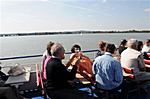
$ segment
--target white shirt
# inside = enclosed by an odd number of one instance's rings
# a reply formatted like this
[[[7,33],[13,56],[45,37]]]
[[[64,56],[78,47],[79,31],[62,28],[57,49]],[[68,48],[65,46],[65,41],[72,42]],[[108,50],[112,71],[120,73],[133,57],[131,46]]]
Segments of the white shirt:
[[[128,48],[122,52],[121,55],[121,63],[122,67],[134,68],[132,69],[134,69],[134,73],[136,74],[139,73],[140,69],[141,68],[145,67],[145,65],[143,59],[143,55],[139,52],[136,50],[129,48]]]

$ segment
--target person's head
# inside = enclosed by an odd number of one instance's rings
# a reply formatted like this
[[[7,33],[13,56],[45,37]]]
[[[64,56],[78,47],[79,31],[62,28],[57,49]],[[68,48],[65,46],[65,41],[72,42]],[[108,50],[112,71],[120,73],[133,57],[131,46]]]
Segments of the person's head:
[[[105,51],[106,46],[106,42],[102,41],[99,42],[99,47],[101,51]]]
[[[150,46],[150,39],[148,39],[145,41],[145,45]]]
[[[50,56],[51,56],[51,48],[54,44],[54,42],[50,41],[47,45],[47,51]]]
[[[127,46],[130,48],[135,49],[137,49],[138,40],[134,39],[129,39],[127,42]]]
[[[142,41],[138,41],[137,46],[137,50],[140,51],[142,50],[143,46],[143,42]]]
[[[81,47],[77,44],[76,44],[72,46],[71,51],[73,53],[77,53],[81,51]]]
[[[116,50],[116,48],[114,44],[107,44],[106,48],[106,52],[108,52],[112,54],[115,54]]]
[[[121,41],[120,45],[123,46],[125,46],[127,42],[127,41],[128,40],[125,39],[121,40]]]
[[[63,59],[65,58],[64,53],[65,55],[65,51],[63,46],[59,43],[54,43],[54,44],[51,48],[51,55],[55,57],[57,57],[62,60]]]

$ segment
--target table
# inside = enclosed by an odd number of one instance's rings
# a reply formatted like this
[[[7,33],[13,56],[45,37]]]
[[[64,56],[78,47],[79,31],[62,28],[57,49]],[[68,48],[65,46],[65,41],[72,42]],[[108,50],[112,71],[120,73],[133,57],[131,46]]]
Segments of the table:
[[[83,84],[85,88],[88,88],[88,91],[86,92],[89,92],[90,96],[94,97],[93,86],[94,85],[80,74],[78,73],[77,72],[76,77],[82,84]],[[81,87],[81,89],[82,89],[82,88]],[[79,88],[79,90],[80,90],[80,89]],[[85,89],[84,88],[84,90],[85,90]]]
[[[91,82],[84,78],[81,74],[77,73],[76,76],[77,80],[78,78],[79,80],[82,84],[91,84]]]
[[[26,72],[20,75],[14,76],[9,76],[5,83],[6,84],[14,85],[17,89],[18,87],[18,86],[26,82],[29,82],[30,77],[30,73],[31,67],[24,67],[26,70]]]

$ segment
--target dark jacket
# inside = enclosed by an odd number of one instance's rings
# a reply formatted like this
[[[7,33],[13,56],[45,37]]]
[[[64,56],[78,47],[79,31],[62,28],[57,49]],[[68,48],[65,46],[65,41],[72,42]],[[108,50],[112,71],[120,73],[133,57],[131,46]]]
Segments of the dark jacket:
[[[49,60],[46,66],[47,83],[47,89],[51,89],[49,90],[54,89],[68,88],[70,87],[70,83],[69,85],[68,80],[73,80],[75,77],[76,71],[77,73],[77,68],[76,66],[69,72],[66,68],[62,63],[60,59],[55,58],[51,58],[51,60]]]

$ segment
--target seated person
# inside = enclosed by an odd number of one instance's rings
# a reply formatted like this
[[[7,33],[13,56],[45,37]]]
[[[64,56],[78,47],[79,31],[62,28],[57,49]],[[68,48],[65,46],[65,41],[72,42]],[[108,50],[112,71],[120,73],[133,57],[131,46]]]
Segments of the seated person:
[[[54,43],[50,41],[47,45],[47,51],[46,49],[45,54],[43,54],[42,67],[42,78],[44,82],[47,78],[46,75],[46,66],[49,59],[51,59],[51,51],[50,53],[51,48]]]
[[[107,43],[103,41],[100,41],[99,44],[99,50],[96,55],[96,57],[103,55],[105,53],[106,45]]]
[[[141,50],[142,51],[143,46],[143,42],[142,41],[138,41],[137,46],[137,51],[141,52],[142,54]],[[150,59],[146,52],[144,52],[143,55],[144,59],[146,59],[150,60]]]
[[[77,67],[74,65],[72,69],[69,71],[68,71],[66,66],[63,63],[62,65],[62,61],[65,57],[64,55],[65,51],[63,46],[59,43],[55,43],[51,48],[51,51],[52,57],[48,62],[46,66],[46,73],[47,77],[46,84],[46,88],[48,96],[52,98],[52,99],[91,99],[87,97],[85,98],[85,96],[82,92],[74,88],[69,84],[69,80],[73,80],[75,77],[77,71]]]
[[[138,41],[137,44],[137,51],[141,52],[143,47],[143,42],[142,41]]]
[[[150,53],[150,39],[147,39],[145,42],[143,47],[142,50],[143,54],[145,52],[148,53],[146,52]]]
[[[125,39],[123,39],[120,44],[118,48],[119,54],[121,54],[127,47],[126,46],[127,40]]]
[[[129,39],[127,43],[127,47],[129,47],[121,53],[121,65],[124,67],[130,68],[134,69],[134,72],[136,79],[143,81],[150,81],[150,73],[146,72],[146,69],[145,64],[143,58],[143,54],[141,52],[137,51],[137,46],[136,48],[138,41],[135,39]]]
[[[78,68],[78,73],[80,74],[85,78],[91,82],[94,83],[94,79],[92,71],[92,66],[93,62],[89,59],[90,58],[82,54],[81,49],[81,47],[79,45],[75,44],[71,49],[71,51],[72,53],[69,61],[66,65],[67,67],[71,65],[76,65]]]
[[[96,58],[93,64],[93,74],[95,75],[96,83],[97,87],[103,89],[107,90],[111,90],[116,88],[120,86],[123,80],[123,77],[122,70],[120,62],[113,58],[112,54],[114,54],[116,50],[116,48],[114,44],[109,44],[106,46],[106,50],[105,54]]]
[[[116,52],[116,48],[114,44],[107,44],[106,49],[106,50],[105,54],[96,58],[93,64],[92,70],[94,75],[95,75],[96,84],[96,88],[99,89],[110,91],[116,91],[120,89],[122,89],[121,94],[122,92],[121,97],[121,99],[125,98],[124,97],[125,92],[123,88],[125,88],[124,85],[123,81],[123,77],[122,68],[120,62],[118,61],[114,58],[113,59],[113,54],[117,53]]]

